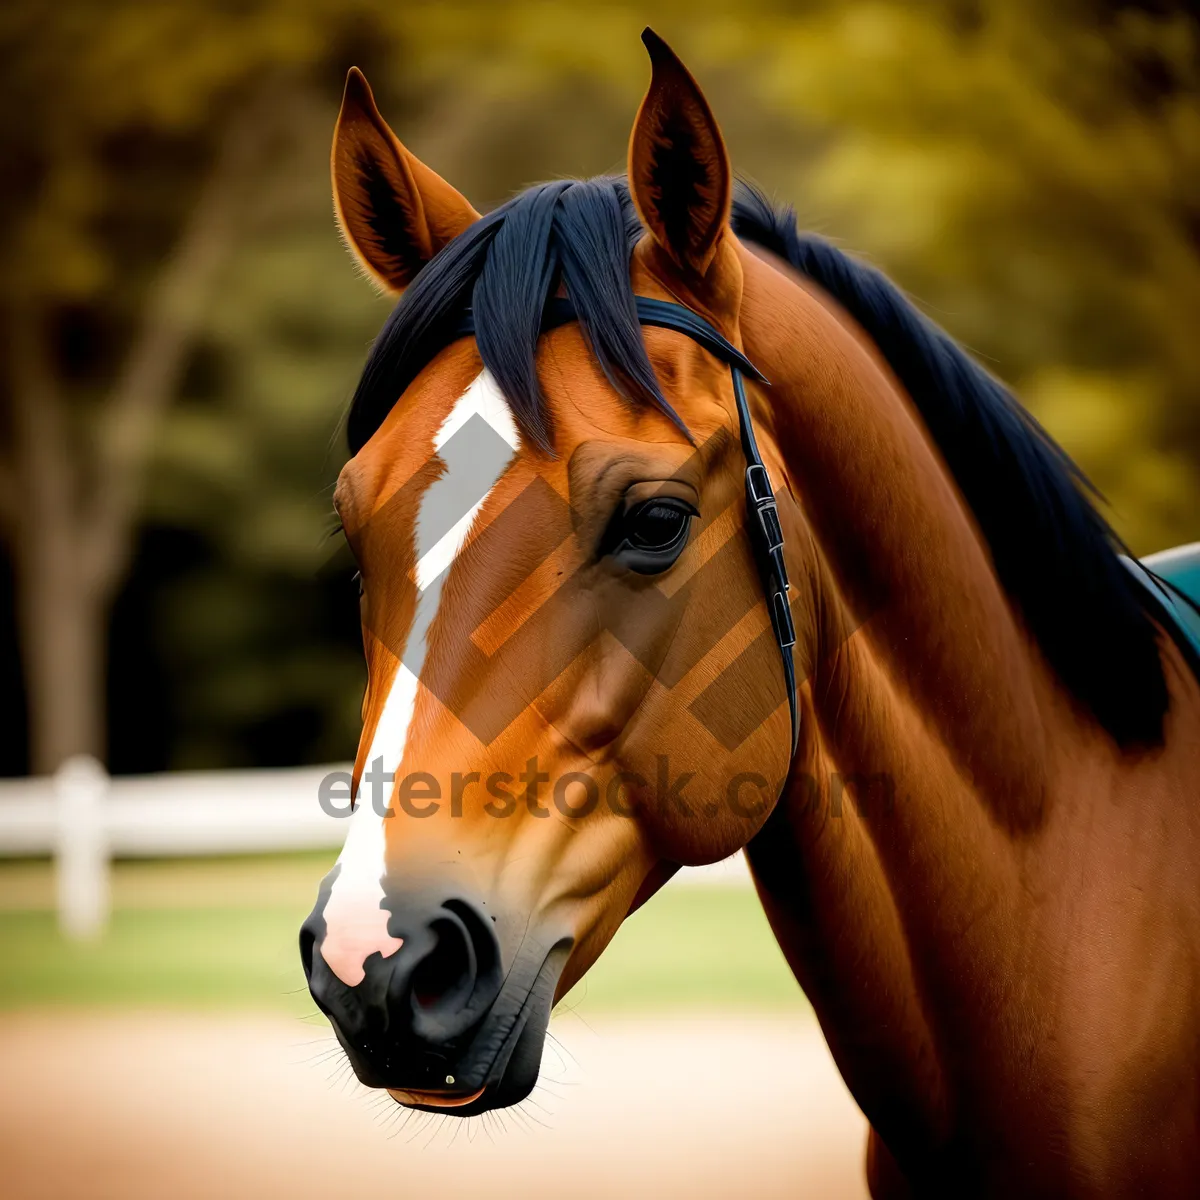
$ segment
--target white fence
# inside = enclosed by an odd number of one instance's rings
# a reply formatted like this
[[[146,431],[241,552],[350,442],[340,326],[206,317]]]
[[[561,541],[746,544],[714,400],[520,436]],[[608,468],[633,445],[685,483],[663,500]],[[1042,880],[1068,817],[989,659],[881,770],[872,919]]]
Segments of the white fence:
[[[347,823],[323,812],[317,800],[319,782],[333,767],[235,772],[196,772],[110,778],[96,761],[87,757],[70,760],[54,777],[0,781],[0,856],[54,856],[56,863],[58,911],[63,930],[73,937],[93,937],[106,926],[109,908],[109,863],[112,858],[216,855],[340,848]]]
[[[234,772],[193,772],[111,778],[96,760],[84,757],[70,760],[54,777],[0,781],[0,857],[55,857],[59,922],[69,937],[97,937],[107,924],[109,912],[109,871],[112,858],[209,856],[340,848],[349,823],[324,812],[318,802],[318,786],[330,771],[349,769],[346,765]],[[709,867],[680,871],[679,882],[747,882],[748,873],[741,855]]]

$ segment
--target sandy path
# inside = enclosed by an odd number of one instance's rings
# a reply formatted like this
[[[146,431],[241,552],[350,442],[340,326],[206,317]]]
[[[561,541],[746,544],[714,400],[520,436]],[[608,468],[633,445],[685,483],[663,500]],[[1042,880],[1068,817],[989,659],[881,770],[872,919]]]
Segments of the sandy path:
[[[399,1129],[394,1106],[380,1107],[322,1055],[331,1042],[322,1028],[265,1016],[125,1014],[8,1016],[0,1019],[0,1193],[5,1197],[110,1197],[128,1200],[197,1197],[502,1197],[821,1197],[863,1197],[864,1122],[845,1090],[811,1018],[611,1019],[587,1023],[567,1015],[552,1027],[565,1053],[550,1050],[529,1115],[464,1123],[418,1116]]]

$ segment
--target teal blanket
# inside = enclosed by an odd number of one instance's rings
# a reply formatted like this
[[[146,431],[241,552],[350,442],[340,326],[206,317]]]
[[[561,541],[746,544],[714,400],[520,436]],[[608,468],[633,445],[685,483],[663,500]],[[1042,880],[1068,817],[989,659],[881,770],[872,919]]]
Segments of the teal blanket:
[[[1200,542],[1149,555],[1140,560],[1125,559],[1126,565],[1152,597],[1161,613],[1164,624],[1200,676]]]

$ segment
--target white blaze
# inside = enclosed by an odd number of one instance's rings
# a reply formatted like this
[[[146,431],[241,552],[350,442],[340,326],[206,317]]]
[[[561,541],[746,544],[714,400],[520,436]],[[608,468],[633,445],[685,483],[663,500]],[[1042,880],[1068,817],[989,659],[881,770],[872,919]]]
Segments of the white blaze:
[[[387,958],[401,947],[402,941],[387,932],[388,912],[384,909],[385,829],[376,807],[385,811],[391,803],[392,784],[363,785],[338,864],[340,868],[324,910],[326,932],[319,950],[335,975],[349,986],[355,986],[365,978],[364,962],[376,951]],[[445,574],[467,541],[473,521],[505,469],[503,465],[488,482],[485,495],[428,549],[420,537],[429,489],[423,496],[415,527],[419,557],[415,573],[418,596],[412,627],[413,634],[423,640],[435,615]],[[367,755],[364,776],[379,759],[384,773],[393,777],[401,765],[418,689],[418,675],[403,661],[399,661]],[[479,415],[515,451],[520,439],[508,405],[490,373],[485,370],[477,377],[452,408],[434,438],[433,447],[436,453],[475,415]],[[424,659],[422,647],[412,659]]]

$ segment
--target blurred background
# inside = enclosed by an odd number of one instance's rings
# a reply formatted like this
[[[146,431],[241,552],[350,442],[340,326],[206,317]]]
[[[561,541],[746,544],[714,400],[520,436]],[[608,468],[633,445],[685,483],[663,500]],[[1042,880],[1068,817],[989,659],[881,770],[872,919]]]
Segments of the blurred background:
[[[75,755],[93,755],[112,775],[294,768],[353,756],[363,679],[353,567],[338,555],[329,495],[345,454],[340,422],[369,344],[389,309],[351,265],[331,221],[327,152],[346,68],[364,68],[384,114],[408,146],[484,210],[536,179],[621,170],[629,128],[649,75],[638,32],[652,23],[697,74],[722,124],[737,170],[796,207],[802,223],[882,267],[1025,400],[1106,495],[1114,526],[1138,554],[1200,538],[1200,10],[1194,0],[926,0],[922,5],[854,0],[603,3],[423,0],[7,1],[0,11],[0,689],[0,776],[49,776]],[[95,1107],[142,1122],[162,1114],[156,1090],[200,1075],[261,1113],[278,1099],[290,1046],[309,1020],[293,940],[333,849],[229,855],[112,847],[111,914],[82,940],[60,933],[54,868],[33,834],[0,849],[0,1045],[23,1082],[0,1117],[0,1159],[22,1163],[21,1194],[161,1194],[162,1181],[128,1144],[62,1131],[62,1071]],[[638,1035],[664,1057],[664,1081],[697,1096],[749,1073],[760,1088],[781,1038],[811,1057],[814,1092],[762,1093],[753,1112],[813,1110],[807,1141],[777,1112],[797,1172],[849,1147],[853,1160],[813,1194],[859,1189],[861,1132],[743,877],[670,890],[630,923],[567,1009],[575,1020],[617,1029],[596,1062],[631,1064]],[[234,1140],[236,1104],[219,1137],[202,1088],[153,1141],[186,1166],[202,1144],[224,1146],[190,1194],[247,1194],[278,1180],[251,1169],[259,1149]],[[727,1103],[698,1109],[683,1133],[734,1129]],[[288,1127],[309,1134],[332,1118],[323,1096]],[[114,1075],[146,1084],[124,1109],[107,1095]],[[6,795],[33,813],[53,797],[14,783]],[[212,1073],[237,1060],[261,1073],[248,1082]],[[292,1099],[325,1077],[311,1068],[287,1085]],[[386,1171],[394,1160],[364,1141],[360,1154]],[[90,1185],[53,1171],[86,1161]],[[654,1134],[667,1103],[638,1123]],[[253,776],[215,777],[244,792]]]

